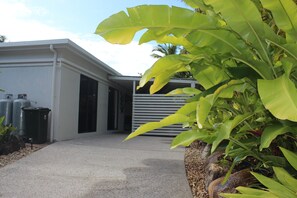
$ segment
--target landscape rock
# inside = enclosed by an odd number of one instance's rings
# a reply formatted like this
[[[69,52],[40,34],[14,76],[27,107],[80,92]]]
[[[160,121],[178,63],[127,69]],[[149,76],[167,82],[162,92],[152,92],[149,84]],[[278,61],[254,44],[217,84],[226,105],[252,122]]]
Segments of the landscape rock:
[[[210,183],[208,190],[209,198],[219,198],[222,197],[218,195],[221,193],[236,193],[236,189],[235,188],[239,186],[246,186],[250,185],[256,181],[255,179],[250,172],[250,170],[248,169],[243,169],[243,170],[236,172],[230,175],[230,176],[226,183],[223,186],[222,183],[225,177],[221,177],[217,179]]]
[[[223,176],[227,173],[230,166],[224,166],[220,165],[220,158],[225,154],[221,151],[217,151],[213,153],[213,154],[209,156],[205,162],[205,171],[206,175],[205,180],[205,186],[207,190],[211,182],[218,178]]]

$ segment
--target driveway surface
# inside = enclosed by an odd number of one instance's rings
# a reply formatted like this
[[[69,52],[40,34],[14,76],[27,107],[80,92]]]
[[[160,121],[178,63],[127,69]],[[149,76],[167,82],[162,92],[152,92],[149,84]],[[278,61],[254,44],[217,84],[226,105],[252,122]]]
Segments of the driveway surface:
[[[185,175],[184,162],[184,148],[169,150],[171,138],[161,137],[141,136],[126,142],[122,142],[126,135],[118,134],[111,135],[94,135],[90,137],[54,143],[16,162],[6,166],[0,169],[0,197],[15,198],[38,198],[42,197],[57,198],[62,197],[73,198],[77,197],[82,198],[190,198],[192,197]]]

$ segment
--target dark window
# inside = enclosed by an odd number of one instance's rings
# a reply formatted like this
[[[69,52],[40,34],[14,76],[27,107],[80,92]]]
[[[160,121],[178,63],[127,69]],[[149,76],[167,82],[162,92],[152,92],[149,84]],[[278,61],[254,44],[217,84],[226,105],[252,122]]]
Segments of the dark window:
[[[80,80],[80,88],[79,109],[79,118],[78,133],[94,132],[96,131],[97,121],[97,108],[98,88],[98,82],[95,80],[83,75],[81,75]]]
[[[109,89],[108,106],[108,130],[114,130],[118,129],[118,119],[119,101],[119,91],[115,89],[110,87]]]

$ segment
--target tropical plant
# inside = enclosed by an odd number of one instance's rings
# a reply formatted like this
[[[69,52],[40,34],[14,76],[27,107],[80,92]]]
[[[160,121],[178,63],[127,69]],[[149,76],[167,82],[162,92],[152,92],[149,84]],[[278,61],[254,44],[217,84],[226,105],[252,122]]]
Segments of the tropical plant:
[[[144,73],[138,87],[143,87],[149,80],[154,79],[150,92],[155,93],[168,83],[171,77],[180,72],[189,71],[196,80],[204,87],[204,91],[200,91],[193,88],[186,88],[175,90],[168,94],[187,94],[191,97],[185,105],[175,113],[157,122],[148,123],[141,126],[126,138],[129,139],[149,131],[172,124],[181,123],[190,130],[179,134],[172,142],[172,147],[181,146],[187,146],[197,139],[212,144],[212,153],[220,146],[224,147],[226,155],[230,156],[238,163],[251,157],[257,161],[256,165],[251,163],[253,169],[269,169],[270,174],[273,166],[287,167],[286,161],[277,148],[281,146],[295,152],[297,148],[297,88],[297,5],[291,0],[228,0],[224,1],[216,0],[185,0],[185,2],[199,12],[183,8],[164,6],[151,6],[145,5],[127,9],[127,13],[122,11],[101,22],[95,32],[110,42],[124,44],[129,43],[137,31],[147,29],[140,39],[139,44],[154,40],[160,43],[169,43],[176,45],[183,46],[188,54],[169,55],[161,58],[149,69]]]
[[[280,167],[273,167],[273,169],[275,174],[275,178],[269,178],[257,173],[252,173],[256,179],[268,189],[259,189],[244,187],[237,187],[236,190],[242,194],[234,194],[222,193],[221,196],[228,198],[265,198],[269,197],[270,198],[297,198],[297,179],[292,176],[287,171]],[[281,148],[282,152],[288,161],[297,173],[297,155],[287,149]]]
[[[156,46],[153,50],[154,53],[150,55],[154,58],[161,58],[165,56],[172,55],[181,54],[185,54],[187,53],[185,49],[179,46],[178,46],[171,44],[166,43],[164,44],[160,44]],[[173,78],[192,78],[191,73],[188,71],[184,71],[186,72],[179,72],[174,74]]]
[[[159,58],[169,55],[175,54],[179,54],[179,47],[175,45],[164,43],[166,44],[159,44],[152,50],[153,54],[150,55],[154,58]]]
[[[0,117],[0,142],[1,144],[6,142],[8,141],[12,131],[16,130],[15,128],[10,125],[6,126],[3,125],[4,119],[5,121],[5,116],[1,116],[3,117]]]

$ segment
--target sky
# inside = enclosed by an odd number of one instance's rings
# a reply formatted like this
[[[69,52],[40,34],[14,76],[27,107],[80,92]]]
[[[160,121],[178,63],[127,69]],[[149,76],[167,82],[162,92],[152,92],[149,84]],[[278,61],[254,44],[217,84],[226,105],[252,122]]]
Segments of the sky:
[[[60,39],[69,38],[77,44],[111,67],[124,75],[137,75],[142,74],[157,60],[149,56],[152,52],[153,47],[157,45],[156,43],[150,43],[139,45],[136,37],[129,45],[112,45],[99,36],[94,34],[96,28],[100,22],[112,15],[129,7],[145,4],[163,4],[172,6],[187,7],[181,0],[89,0],[0,0],[0,34],[8,37],[6,42],[27,41],[37,40]]]

